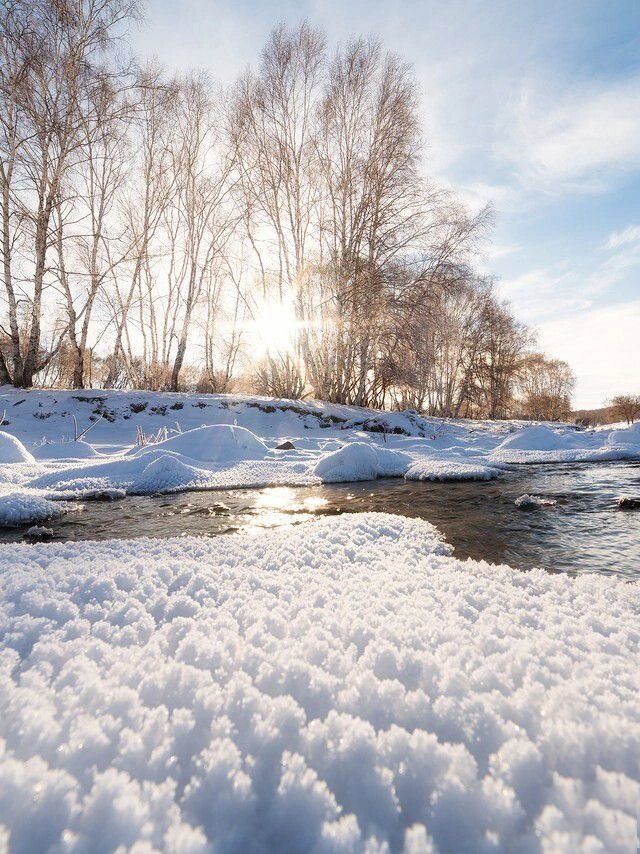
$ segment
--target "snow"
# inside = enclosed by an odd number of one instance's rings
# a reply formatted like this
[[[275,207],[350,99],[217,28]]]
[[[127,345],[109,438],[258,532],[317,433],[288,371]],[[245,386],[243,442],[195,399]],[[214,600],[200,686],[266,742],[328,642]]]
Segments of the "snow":
[[[246,396],[100,391],[87,392],[20,390],[0,388],[0,404],[7,414],[0,438],[0,493],[22,489],[48,500],[97,498],[108,495],[149,494],[194,489],[224,489],[306,485],[396,477],[412,480],[488,480],[502,476],[509,467],[531,463],[560,463],[640,460],[640,425],[581,431],[569,425],[509,421],[503,422],[450,420],[422,417],[413,411],[386,412],[314,401],[295,401]],[[141,433],[152,439],[141,447],[135,441]],[[286,451],[277,450],[285,439],[294,446]],[[86,431],[81,441],[72,441],[77,430]]]
[[[46,442],[40,445],[35,446],[30,450],[33,457],[37,459],[47,460],[90,459],[97,456],[97,450],[87,442],[82,440],[77,441],[60,443]]]
[[[177,452],[194,460],[224,464],[245,460],[262,460],[269,451],[268,447],[255,435],[249,430],[242,427],[226,425],[211,425],[193,429],[167,439],[161,442],[141,448],[137,453],[142,454],[157,450]]]
[[[11,491],[0,495],[0,527],[15,527],[27,524],[35,523],[63,515],[66,511],[64,507],[31,492],[21,491]]]
[[[408,458],[389,450],[377,449],[370,444],[360,441],[354,441],[326,454],[320,458],[312,472],[324,482],[344,482],[373,480],[383,474],[395,474],[399,469],[402,474],[407,468]]]
[[[156,457],[145,466],[139,478],[134,481],[129,489],[131,493],[137,494],[169,492],[197,484],[198,471],[193,467],[185,464],[176,457],[169,454],[165,454]]]
[[[408,469],[405,475],[407,480],[426,480],[437,481],[460,480],[488,480],[498,477],[502,469],[496,465],[490,465],[480,461],[473,462],[457,458],[441,459],[435,458],[431,459],[427,458],[415,463]]]
[[[380,514],[348,514],[266,532],[207,539],[144,540],[0,547],[0,844],[14,851],[112,851],[117,849],[184,851],[593,851],[635,851],[640,780],[640,587],[605,576],[525,573],[480,562],[456,560],[430,523]]]
[[[10,434],[0,430],[0,464],[4,465],[13,463],[32,462],[34,458],[17,438]]]

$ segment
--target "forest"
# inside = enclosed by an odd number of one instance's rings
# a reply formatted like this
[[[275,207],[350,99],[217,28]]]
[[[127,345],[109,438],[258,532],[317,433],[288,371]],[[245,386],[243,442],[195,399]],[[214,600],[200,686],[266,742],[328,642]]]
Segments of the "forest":
[[[200,70],[176,75],[159,63],[137,62],[126,37],[142,14],[134,0],[9,0],[0,31],[0,225],[1,231],[0,382],[18,386],[246,392],[289,398],[314,397],[325,401],[457,417],[563,419],[570,411],[574,377],[568,365],[538,352],[534,335],[497,296],[495,280],[479,271],[491,234],[493,210],[469,211],[449,188],[429,177],[428,139],[422,124],[421,96],[412,67],[373,37],[353,37],[336,48],[310,23],[275,26],[253,67],[225,88]]]

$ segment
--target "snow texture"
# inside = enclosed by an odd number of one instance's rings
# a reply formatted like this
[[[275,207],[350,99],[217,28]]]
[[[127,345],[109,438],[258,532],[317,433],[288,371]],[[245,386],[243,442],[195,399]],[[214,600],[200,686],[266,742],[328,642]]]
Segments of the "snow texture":
[[[214,539],[145,540],[0,547],[0,845],[14,851],[331,852],[347,851],[468,852],[635,852],[640,780],[640,587],[608,577],[553,575],[454,559],[429,523],[380,514],[359,514],[309,522],[289,529]]]
[[[13,491],[0,495],[0,526],[7,527],[14,527],[43,521],[63,515],[66,511],[65,507],[59,503],[55,503],[36,494],[24,491]]]
[[[43,460],[90,459],[96,457],[98,452],[88,442],[81,440],[76,441],[60,443],[46,442],[36,446],[30,450],[34,458]]]

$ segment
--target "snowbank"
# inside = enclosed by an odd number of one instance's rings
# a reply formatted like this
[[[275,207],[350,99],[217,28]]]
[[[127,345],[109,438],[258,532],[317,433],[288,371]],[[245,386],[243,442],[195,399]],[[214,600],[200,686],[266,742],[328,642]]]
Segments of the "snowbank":
[[[631,446],[633,447],[640,446],[640,421],[623,429],[613,430],[608,434],[606,442],[608,446],[614,447],[625,446]]]
[[[29,453],[20,440],[10,434],[0,430],[0,464],[5,464],[25,462],[34,462],[34,457]]]
[[[429,523],[368,513],[336,517],[281,530],[221,538],[0,547],[0,832],[15,851],[124,849],[190,851],[300,851],[410,850],[415,851],[635,851],[640,781],[639,634],[640,588],[607,577],[552,575],[453,559]]]
[[[16,491],[0,495],[0,527],[15,527],[31,523],[35,523],[63,515],[66,511],[63,505],[46,499],[36,494]]]
[[[0,405],[6,410],[14,438],[5,432],[0,437],[0,461],[3,453],[19,464],[0,465],[0,483],[40,491],[44,498],[89,498],[109,490],[152,493],[193,489],[229,489],[369,480],[381,477],[404,477],[411,480],[486,480],[497,477],[509,466],[531,463],[562,463],[640,460],[640,425],[610,430],[577,430],[569,426],[537,423],[448,420],[423,417],[414,412],[383,412],[316,401],[290,401],[247,396],[100,391],[77,393],[65,391],[19,391],[5,387],[0,390]],[[91,426],[91,443],[64,441],[73,422],[81,427]],[[139,448],[135,445],[136,429],[151,437],[172,430],[171,438]],[[174,457],[182,466],[167,462],[144,471],[159,455]],[[18,439],[34,444],[37,463]],[[285,436],[292,447],[277,451]]]
[[[327,454],[318,461],[314,468],[314,474],[326,482],[335,482],[373,480],[378,477],[378,459],[375,449],[370,445],[363,442],[353,442]]]

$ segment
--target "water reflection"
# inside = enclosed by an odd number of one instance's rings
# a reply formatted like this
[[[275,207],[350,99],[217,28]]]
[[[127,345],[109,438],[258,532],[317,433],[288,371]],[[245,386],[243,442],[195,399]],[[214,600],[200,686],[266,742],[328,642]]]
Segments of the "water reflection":
[[[329,503],[327,498],[316,495],[301,495],[300,490],[289,487],[272,487],[261,490],[256,496],[252,507],[248,508],[248,519],[247,530],[254,530],[275,527],[290,523],[292,515],[295,515],[295,521],[300,522],[311,518],[315,514],[321,512]]]
[[[71,513],[49,523],[57,539],[98,539],[139,536],[165,537],[186,535],[213,536],[243,530],[255,532],[277,526],[293,524],[321,515],[369,511],[389,512],[426,519],[438,527],[454,547],[456,555],[509,564],[524,569],[541,566],[549,570],[575,572],[596,571],[640,578],[640,511],[618,511],[615,500],[621,495],[640,495],[640,466],[632,463],[530,466],[511,471],[499,480],[486,483],[411,483],[401,479],[300,488],[272,487],[267,489],[186,493],[176,495],[129,497],[117,503],[85,502],[83,512]],[[527,512],[516,509],[514,500],[524,492],[555,499],[555,506]],[[22,530],[0,530],[0,540],[22,540]]]

